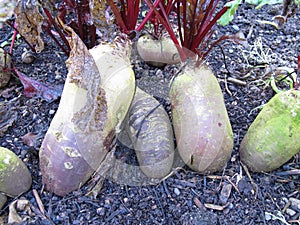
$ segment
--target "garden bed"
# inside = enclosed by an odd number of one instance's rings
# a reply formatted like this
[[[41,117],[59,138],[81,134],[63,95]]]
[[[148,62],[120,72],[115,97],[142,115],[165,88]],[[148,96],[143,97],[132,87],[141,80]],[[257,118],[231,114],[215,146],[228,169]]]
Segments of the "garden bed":
[[[32,188],[16,199],[28,199],[32,211],[30,215],[25,210],[19,213],[23,218],[27,216],[28,220],[23,224],[300,224],[300,183],[299,179],[300,161],[299,153],[278,170],[267,173],[250,173],[240,164],[238,149],[242,139],[263,105],[275,94],[268,82],[270,75],[269,71],[281,67],[297,68],[297,58],[300,48],[300,12],[294,15],[278,30],[272,26],[258,21],[261,20],[272,21],[272,17],[280,13],[280,6],[265,6],[258,10],[252,5],[242,4],[238,10],[233,21],[226,27],[218,27],[216,35],[242,32],[247,38],[247,46],[240,46],[228,41],[222,43],[221,47],[215,47],[207,59],[207,62],[213,70],[221,86],[234,134],[234,148],[230,161],[222,172],[204,176],[192,171],[188,167],[174,168],[172,176],[155,185],[133,185],[115,182],[107,177],[101,191],[95,200],[85,196],[87,186],[64,197],[60,197],[43,190],[39,168],[38,154],[40,145],[58,106],[59,100],[48,102],[40,98],[28,98],[24,96],[23,87],[18,79],[12,78],[8,86],[1,90],[2,109],[0,115],[12,120],[12,123],[0,138],[0,144],[16,153],[25,163],[31,172],[33,179]],[[45,49],[40,53],[32,64],[24,64],[21,60],[21,54],[28,46],[21,40],[16,44],[13,54],[13,61],[17,69],[32,78],[55,88],[62,89],[67,72],[65,61],[67,57],[45,36]],[[152,95],[162,103],[166,110],[170,112],[170,101],[168,97],[168,85],[170,80],[178,70],[178,66],[168,66],[161,68],[155,68],[144,63],[137,56],[132,62],[139,87]],[[0,212],[0,224],[6,224],[10,204],[14,199],[9,199],[8,203]],[[118,147],[120,157],[135,157],[129,149]],[[5,26],[0,31],[0,41],[12,30]],[[31,132],[34,136],[28,144],[23,137]],[[268,66],[263,60],[263,53],[268,55]],[[34,192],[36,190],[41,200],[40,204]],[[232,77],[242,82],[232,81]],[[41,206],[45,209],[44,213]]]

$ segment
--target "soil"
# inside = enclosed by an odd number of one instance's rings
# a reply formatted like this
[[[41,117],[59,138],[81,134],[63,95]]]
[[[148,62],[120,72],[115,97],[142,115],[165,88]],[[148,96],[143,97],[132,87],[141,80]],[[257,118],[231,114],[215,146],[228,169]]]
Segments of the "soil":
[[[242,139],[262,107],[275,93],[268,83],[270,72],[282,67],[297,68],[297,57],[300,49],[300,12],[296,12],[280,29],[260,21],[272,21],[273,16],[281,13],[281,5],[265,6],[257,10],[253,5],[242,3],[233,21],[227,26],[217,28],[216,35],[242,33],[248,41],[243,46],[227,41],[214,48],[206,61],[215,73],[221,86],[234,134],[234,147],[232,155],[224,170],[218,173],[204,176],[193,171],[186,166],[174,169],[172,176],[153,185],[134,185],[118,183],[109,178],[104,181],[102,189],[96,199],[85,196],[87,189],[86,185],[64,197],[57,196],[44,190],[42,185],[38,154],[42,140],[58,107],[59,99],[49,102],[41,98],[25,96],[21,82],[14,76],[8,85],[1,90],[0,100],[7,105],[2,114],[1,123],[8,121],[0,139],[0,145],[14,151],[24,162],[32,173],[33,183],[31,189],[17,198],[9,198],[7,203],[0,212],[0,224],[6,224],[10,203],[17,199],[27,199],[31,208],[31,213],[25,210],[18,212],[24,220],[23,224],[200,224],[300,224],[300,182],[299,178],[300,158],[298,154],[277,170],[267,173],[248,173],[247,169],[240,163],[238,150]],[[49,38],[45,37],[45,48],[30,65],[21,62],[21,54],[28,46],[21,40],[16,43],[13,54],[13,61],[17,69],[33,79],[53,87],[62,88],[67,72],[65,62],[67,58]],[[140,87],[158,99],[169,112],[170,106],[167,88],[169,81],[179,68],[173,65],[160,68],[152,67],[137,59],[133,61],[133,67],[136,73],[137,83]],[[3,40],[11,30],[7,26],[0,30],[0,39]],[[28,144],[23,137],[29,133],[35,134]],[[243,83],[231,82],[232,77]],[[39,203],[34,191],[40,196],[41,202]],[[122,154],[122,149],[118,152]]]

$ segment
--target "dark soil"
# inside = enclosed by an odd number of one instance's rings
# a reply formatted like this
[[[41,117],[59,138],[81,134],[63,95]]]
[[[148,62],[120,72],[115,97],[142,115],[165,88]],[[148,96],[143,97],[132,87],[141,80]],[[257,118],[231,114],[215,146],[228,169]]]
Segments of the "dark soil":
[[[23,198],[29,200],[33,212],[28,216],[24,210],[19,214],[27,220],[23,224],[204,224],[300,224],[300,173],[290,174],[293,169],[300,169],[300,158],[298,154],[278,170],[268,173],[248,173],[240,163],[238,149],[242,139],[261,108],[275,93],[267,82],[270,77],[269,71],[281,67],[297,68],[297,58],[300,48],[300,13],[298,12],[285,23],[283,28],[278,30],[273,26],[258,22],[258,20],[272,21],[272,17],[281,13],[281,6],[266,6],[259,10],[248,4],[242,4],[232,23],[217,30],[217,35],[241,32],[247,37],[248,47],[242,47],[230,42],[225,42],[211,52],[207,62],[215,72],[222,88],[226,105],[233,130],[235,143],[232,156],[226,167],[222,172],[204,176],[192,171],[188,167],[175,168],[172,176],[155,185],[134,186],[117,183],[107,178],[98,197],[94,200],[85,196],[87,186],[64,197],[60,197],[43,190],[39,168],[38,152],[40,146],[60,101],[47,102],[41,98],[28,98],[24,96],[23,87],[18,78],[12,78],[8,86],[2,89],[0,100],[7,103],[4,113],[6,117],[12,119],[12,123],[0,138],[0,145],[13,151],[22,159],[31,171],[33,179],[32,188],[16,199]],[[13,56],[13,61],[17,69],[34,79],[45,83],[49,86],[62,87],[67,71],[65,64],[66,56],[45,36],[45,49],[32,64],[24,64],[21,60],[22,51],[28,47],[22,40],[15,45]],[[168,91],[167,86],[170,79],[179,68],[172,65],[156,69],[138,60],[133,62],[139,86],[162,102],[169,111]],[[9,205],[14,199],[10,198],[5,206],[0,212],[0,224],[6,224],[9,211]],[[25,144],[21,137],[31,132],[37,136],[31,147]],[[37,190],[45,210],[44,216],[38,205],[37,200],[32,191]],[[0,30],[1,41],[11,31],[7,26]],[[269,56],[266,60],[259,57],[263,55],[259,48],[260,44]],[[228,80],[233,77],[245,82],[245,86]],[[259,54],[255,53],[254,45],[257,46]],[[248,64],[243,56],[242,51],[248,58]],[[226,189],[229,196],[226,200]]]

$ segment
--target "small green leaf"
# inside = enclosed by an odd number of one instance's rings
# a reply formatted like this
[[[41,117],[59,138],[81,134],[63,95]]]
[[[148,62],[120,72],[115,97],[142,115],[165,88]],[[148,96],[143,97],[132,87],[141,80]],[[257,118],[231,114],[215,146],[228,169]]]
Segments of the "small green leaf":
[[[283,0],[246,0],[246,3],[250,4],[257,5],[256,8],[256,9],[260,9],[262,6],[266,5],[281,4],[283,3]],[[295,0],[295,2],[298,1],[300,1],[300,0]]]
[[[226,3],[224,7],[229,7],[229,8],[223,16],[218,20],[218,24],[222,25],[223,26],[227,25],[233,20],[234,16],[233,16],[238,8],[238,7],[241,2],[241,0],[236,0]]]

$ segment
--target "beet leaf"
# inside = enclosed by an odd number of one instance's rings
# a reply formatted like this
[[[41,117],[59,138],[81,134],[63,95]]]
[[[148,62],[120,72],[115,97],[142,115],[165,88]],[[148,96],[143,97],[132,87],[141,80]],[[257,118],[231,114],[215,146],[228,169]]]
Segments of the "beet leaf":
[[[14,69],[14,70],[16,74],[19,78],[24,87],[24,93],[26,97],[40,97],[48,102],[51,102],[57,99],[61,96],[62,91],[62,87],[61,89],[56,87],[49,87],[46,85],[38,81],[34,80],[30,78],[24,74],[20,72],[16,69]]]

